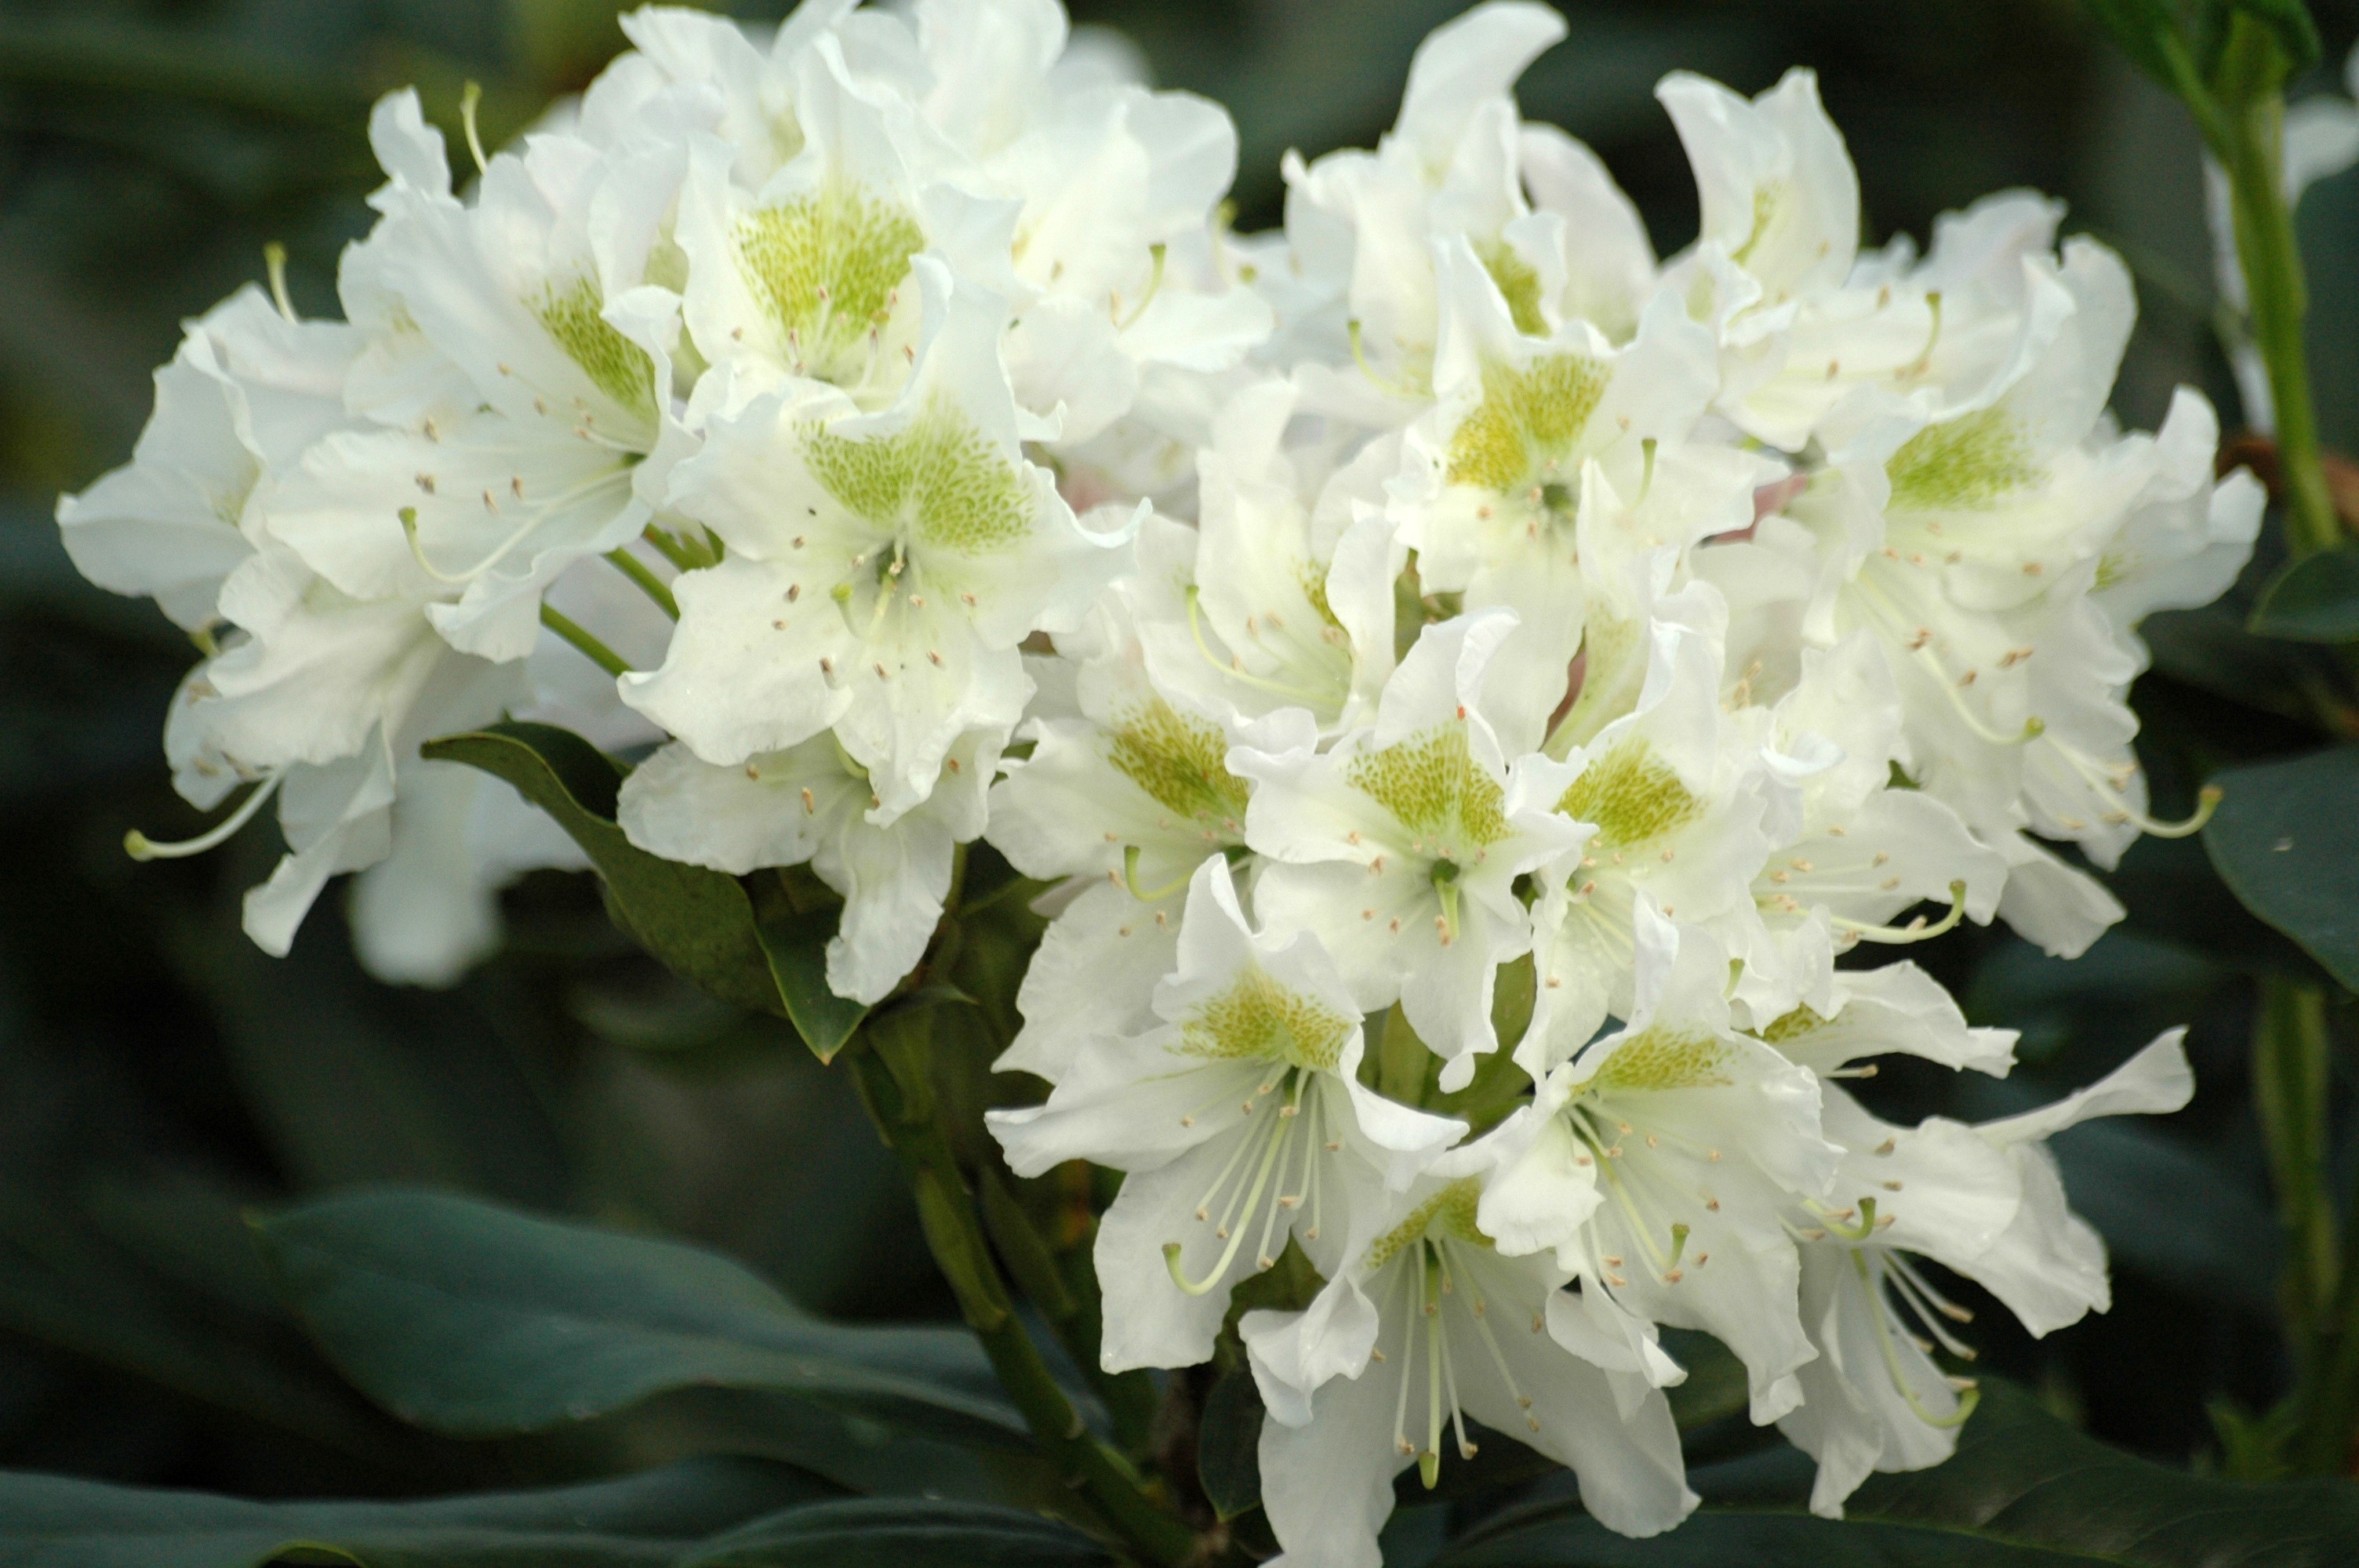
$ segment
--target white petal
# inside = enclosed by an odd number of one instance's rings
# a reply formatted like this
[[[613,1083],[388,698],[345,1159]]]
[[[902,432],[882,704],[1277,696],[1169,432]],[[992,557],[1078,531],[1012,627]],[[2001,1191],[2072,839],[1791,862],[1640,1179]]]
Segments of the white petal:
[[[1376,1365],[1357,1378],[1329,1380],[1305,1402],[1301,1423],[1266,1418],[1263,1423],[1258,1454],[1264,1508],[1283,1551],[1272,1563],[1279,1568],[1382,1568],[1376,1537],[1394,1509],[1392,1476],[1410,1462],[1391,1444],[1392,1408],[1402,1370]],[[1366,1326],[1374,1336],[1373,1310]]]
[[[996,1071],[1025,1071],[1055,1082],[1062,1079],[1082,1043],[1095,1036],[1136,1033],[1153,1025],[1150,1000],[1155,985],[1175,966],[1181,896],[1177,891],[1158,903],[1141,903],[1124,887],[1100,881],[1088,887],[1052,921],[1025,973],[1016,1001],[1026,1024],[994,1066]]]
[[[814,871],[846,897],[837,935],[827,946],[827,974],[832,991],[871,1004],[886,995],[919,963],[940,919],[952,874],[954,843],[948,827],[925,811],[912,811],[885,827],[854,818],[813,858]]]

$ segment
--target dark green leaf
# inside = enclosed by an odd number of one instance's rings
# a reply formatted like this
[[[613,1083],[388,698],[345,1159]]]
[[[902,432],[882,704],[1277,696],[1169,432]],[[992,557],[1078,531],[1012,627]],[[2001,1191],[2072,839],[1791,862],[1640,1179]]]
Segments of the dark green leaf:
[[[190,1492],[142,1489],[43,1475],[0,1474],[0,1562],[27,1568],[251,1568],[299,1549],[380,1568],[658,1568],[709,1537],[766,1512],[812,1497],[816,1484],[787,1467],[752,1460],[705,1457],[623,1479],[560,1488],[406,1502],[255,1502]]]
[[[840,1326],[813,1320],[736,1262],[688,1246],[546,1220],[444,1194],[380,1189],[330,1196],[256,1222],[283,1288],[332,1360],[359,1388],[405,1419],[461,1436],[532,1432],[609,1413],[664,1391],[705,1386],[771,1391],[943,1441],[1021,1449],[1025,1431],[970,1337],[949,1329]],[[832,1475],[826,1453],[789,1457]]]
[[[2175,37],[2184,40],[2183,30],[2171,6],[2163,0],[2083,0],[2087,9],[2109,33],[2125,55],[2166,86],[2177,90],[2163,40]]]
[[[2239,587],[2231,596],[2198,610],[2160,611],[2147,618],[2139,628],[2153,654],[2155,673],[2245,708],[2259,709],[2307,730],[2316,710],[2310,693],[2338,672],[2332,652],[2317,646],[2255,636],[2248,626],[2250,610],[2258,591],[2246,598]],[[2151,702],[2140,702],[2142,718]]]
[[[2348,989],[2359,989],[2359,748],[2341,747],[2294,760],[2232,770],[2214,781],[2225,793],[2203,835],[2215,868],[2242,903],[2264,921],[2293,939]]]
[[[2264,28],[2283,59],[2272,63],[2267,74],[2280,81],[2314,65],[2321,57],[2321,40],[2305,0],[2204,0],[2201,47],[2207,69],[2217,71],[2219,57],[2227,49],[2237,16],[2246,16]]]
[[[394,1000],[362,971],[344,946],[331,939],[275,960],[234,932],[189,933],[175,947],[175,968],[210,999],[241,1090],[282,1169],[305,1186],[338,1186],[383,1182],[464,1188],[518,1203],[556,1201],[566,1186],[561,1145],[541,1117],[530,1083],[487,1037],[497,1025],[465,994],[410,993]]]
[[[832,993],[826,978],[825,948],[837,931],[840,906],[794,895],[795,885],[782,876],[753,880],[756,937],[785,1013],[811,1051],[823,1062],[832,1061],[867,1015],[867,1007]]]
[[[2250,618],[2250,629],[2256,634],[2305,643],[2336,643],[2359,641],[2359,550],[2338,547],[2288,562],[2265,587]]]
[[[983,1505],[914,1498],[851,1500],[800,1507],[739,1528],[683,1560],[678,1568],[1110,1568],[1114,1560],[1103,1548],[1068,1526],[1027,1514]]]
[[[1198,1469],[1200,1481],[1219,1519],[1228,1521],[1259,1504],[1262,1496],[1257,1445],[1266,1412],[1251,1371],[1240,1368],[1223,1376],[1206,1397],[1198,1422]]]
[[[2124,1117],[2093,1121],[2067,1130],[2051,1142],[2074,1207],[2104,1236],[2118,1268],[2125,1266],[2174,1284],[2203,1300],[2236,1303],[2264,1316],[2275,1309],[2278,1237],[2261,1178],[2239,1167],[2221,1168],[2221,1161]],[[2170,1194],[2169,1205],[2155,1203],[2155,1194]]]
[[[2316,965],[2288,937],[2256,917],[2224,882],[2201,845],[2190,839],[2168,839],[2142,835],[2104,881],[2128,910],[2121,929],[2199,955],[2211,963],[2248,974],[2279,974],[2314,981],[2321,979]],[[2091,990],[2105,988],[2107,964],[2090,964],[2088,955],[2078,960],[2049,960],[2047,968],[2060,988]],[[2172,992],[2162,984],[2115,992],[2149,1007]],[[2182,985],[2176,992],[2180,1011],[2157,1024],[2157,1030],[2182,1018],[2190,990]]]
[[[1668,1391],[1669,1401],[1678,1425],[1684,1433],[1745,1411],[1750,1401],[1745,1365],[1718,1340],[1699,1332],[1672,1328],[1666,1333],[1665,1347],[1687,1371],[1686,1379]]]
[[[1839,1524],[1798,1513],[1700,1512],[1669,1535],[1639,1541],[1617,1536],[1587,1517],[1560,1514],[1492,1534],[1444,1553],[1435,1568],[2103,1568],[2120,1560],[2012,1544],[1936,1529],[1858,1520]]]
[[[1437,1568],[2056,1568],[2082,1563],[2169,1568],[2267,1563],[2273,1568],[2323,1568],[2359,1561],[2359,1488],[2341,1480],[2260,1487],[2190,1476],[2111,1449],[2065,1426],[2019,1388],[1986,1379],[1982,1405],[1962,1433],[1957,1454],[1941,1465],[1911,1475],[1874,1476],[1851,1499],[1845,1523],[1754,1508],[1706,1510],[1667,1536],[1641,1543],[1615,1537],[1561,1498],[1513,1510],[1479,1528],[1440,1559]]]
[[[2267,1562],[2273,1568],[2322,1568],[2359,1562],[2359,1488],[2341,1480],[2256,1487],[2192,1476],[2114,1450],[2064,1424],[2017,1386],[1985,1379],[1983,1400],[1951,1462],[1925,1472],[1873,1477],[1853,1498],[1852,1511],[1897,1522],[1945,1526],[2150,1568],[2196,1568],[2200,1564]]]
[[[204,1303],[134,1263],[93,1231],[84,1217],[59,1203],[0,1186],[0,1331],[56,1346],[179,1394],[304,1437],[333,1451],[382,1457],[394,1429],[354,1402],[314,1365],[299,1364],[251,1333],[226,1333],[204,1310]]]
[[[631,845],[614,821],[615,803],[623,771],[584,739],[551,725],[513,721],[428,742],[420,753],[430,759],[467,763],[502,778],[555,819],[586,851],[603,880],[615,922],[674,972],[733,1003],[772,1013],[786,1013],[745,890],[734,877],[658,858]]]

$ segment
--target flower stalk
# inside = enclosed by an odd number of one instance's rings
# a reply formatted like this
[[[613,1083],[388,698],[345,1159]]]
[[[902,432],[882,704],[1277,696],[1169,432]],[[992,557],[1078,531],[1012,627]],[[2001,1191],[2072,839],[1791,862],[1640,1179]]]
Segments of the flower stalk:
[[[2284,79],[2288,63],[2270,29],[2248,16],[2239,16],[2232,25],[2214,92],[2197,80],[2182,49],[2173,49],[2175,70],[2185,69],[2180,91],[2229,178],[2234,239],[2247,289],[2252,334],[2267,369],[2284,489],[2287,540],[2296,557],[2334,547],[2341,535],[2322,461],[2303,333],[2308,297],[2292,207],[2285,196],[2283,165]]]
[[[2322,989],[2271,976],[2261,982],[2261,1000],[2252,1051],[2253,1095],[2269,1159],[2287,1253],[2279,1301],[2298,1365],[2305,1380],[2315,1372],[2317,1339],[2337,1290],[2338,1255],[2333,1210],[2326,1187],[2328,1137],[2325,1112],[2329,1050]]]
[[[545,601],[539,608],[539,618],[542,623],[608,673],[618,677],[629,672],[631,667],[625,660],[594,634]]]
[[[2276,427],[2286,545],[2295,559],[2339,547],[2343,532],[2325,475],[2303,332],[2308,298],[2293,207],[2286,189],[2284,84],[2302,62],[2288,49],[2281,24],[2239,9],[2228,17],[2215,59],[2200,70],[2187,38],[2172,26],[2158,26],[2142,42],[2152,46],[2148,61],[2187,107],[2228,182],[2233,238],[2246,287],[2250,335],[2266,368]],[[2295,1389],[2280,1410],[2281,1461],[2298,1474],[2348,1474],[2359,1411],[2359,1274],[2343,1266],[2359,1239],[2359,1224],[2338,1239],[2328,1119],[2331,1040],[2325,987],[2270,976],[2261,981],[2251,1061],[2254,1102],[2261,1125],[2287,1251],[2278,1301],[2296,1371]]]
[[[1152,1498],[1136,1470],[1094,1435],[1052,1376],[1038,1346],[1014,1311],[1012,1298],[939,1114],[929,1075],[931,1049],[925,1009],[905,1007],[870,1021],[843,1055],[880,1138],[902,1162],[915,1194],[927,1242],[999,1379],[1064,1484],[1085,1498],[1095,1518],[1143,1562],[1165,1568],[1190,1562],[1197,1552],[1194,1533]]]

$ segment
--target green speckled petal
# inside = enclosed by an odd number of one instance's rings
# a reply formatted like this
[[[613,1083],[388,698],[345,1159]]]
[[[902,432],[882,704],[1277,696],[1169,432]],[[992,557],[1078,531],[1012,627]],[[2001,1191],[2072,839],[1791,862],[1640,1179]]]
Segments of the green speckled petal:
[[[738,256],[748,284],[784,337],[794,341],[807,373],[824,380],[856,380],[866,370],[866,335],[889,316],[895,293],[908,274],[910,259],[927,242],[915,216],[896,203],[865,194],[840,181],[832,181],[810,195],[744,214],[737,225]]]
[[[1016,549],[1032,535],[1035,496],[1020,464],[1011,461],[945,399],[937,397],[904,430],[875,438],[844,438],[813,422],[800,430],[806,465],[833,499],[882,532],[898,535],[917,546],[975,555]]]
[[[1892,508],[1895,512],[1969,509],[1988,506],[2046,478],[2044,470],[2031,460],[2028,436],[2003,407],[1992,407],[1926,428],[1910,438],[1887,462]]]
[[[1517,494],[1548,478],[1571,471],[1573,458],[1611,376],[1606,366],[1584,355],[1560,353],[1541,357],[1523,371],[1495,362],[1483,368],[1483,401],[1461,424],[1448,447],[1448,482],[1469,485],[1504,494]]]
[[[1505,241],[1476,242],[1474,252],[1506,302],[1516,331],[1532,336],[1545,336],[1549,330],[1541,307],[1541,281],[1538,273]]]
[[[1224,766],[1229,740],[1216,724],[1183,714],[1158,696],[1124,715],[1110,735],[1108,755],[1114,766],[1164,807],[1178,815],[1234,835],[1246,810],[1249,787]]]
[[[1494,1245],[1475,1223],[1482,1188],[1480,1179],[1472,1176],[1459,1179],[1420,1203],[1408,1217],[1371,1245],[1365,1265],[1372,1270],[1382,1267],[1403,1251],[1431,1235],[1488,1248]]]
[[[1344,773],[1348,783],[1376,801],[1434,849],[1477,851],[1509,837],[1503,788],[1472,758],[1463,724],[1448,724],[1351,760]]]
[[[1333,1071],[1354,1022],[1313,998],[1286,988],[1256,966],[1245,969],[1227,990],[1192,1008],[1180,1027],[1184,1052],[1209,1059],[1266,1061],[1315,1071]]]
[[[1608,1093],[1625,1091],[1659,1091],[1727,1086],[1733,1082],[1726,1071],[1730,1051],[1726,1043],[1708,1033],[1678,1032],[1663,1026],[1647,1030],[1616,1047],[1588,1081],[1588,1087]]]
[[[584,275],[562,288],[546,285],[539,300],[533,305],[534,313],[555,341],[600,390],[620,406],[650,421],[655,417],[654,371],[652,357],[603,318],[603,298],[596,279]]]
[[[1669,766],[1655,756],[1641,740],[1624,740],[1605,754],[1592,762],[1568,788],[1556,807],[1560,813],[1596,826],[1599,846],[1640,845],[1695,820],[1703,808]]]

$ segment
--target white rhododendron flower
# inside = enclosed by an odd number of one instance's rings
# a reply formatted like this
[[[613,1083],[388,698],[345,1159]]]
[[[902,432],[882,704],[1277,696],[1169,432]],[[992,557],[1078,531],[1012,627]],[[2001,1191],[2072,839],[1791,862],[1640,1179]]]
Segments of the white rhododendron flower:
[[[857,413],[836,392],[780,386],[710,427],[703,450],[679,467],[671,490],[676,510],[708,525],[728,548],[727,557],[677,582],[681,622],[660,669],[624,676],[625,699],[709,762],[723,766],[832,730],[897,813],[927,797],[956,738],[976,728],[1012,729],[1030,694],[1017,646],[1032,632],[1073,627],[1097,589],[1128,562],[1125,536],[1088,532],[1019,446],[1014,404],[995,350],[1006,317],[990,295],[953,288],[948,271],[928,258],[917,269],[929,294],[930,330],[902,394],[879,414]]]
[[[1473,1458],[1469,1421],[1529,1445],[1575,1471],[1584,1509],[1625,1535],[1649,1536],[1675,1526],[1699,1501],[1684,1484],[1676,1432],[1661,1388],[1683,1376],[1657,1346],[1652,1328],[1600,1294],[1565,1291],[1569,1275],[1544,1257],[1505,1257],[1478,1218],[1485,1191],[1481,1176],[1460,1168],[1482,1158],[1469,1147],[1395,1198],[1307,1310],[1247,1314],[1241,1329],[1267,1411],[1259,1444],[1264,1504],[1290,1564],[1377,1568],[1376,1533],[1393,1507],[1392,1477],[1414,1464],[1429,1487],[1436,1483],[1445,1450]]]
[[[1497,1047],[1490,1015],[1496,967],[1530,947],[1530,929],[1513,889],[1516,879],[1580,845],[1582,827],[1550,811],[1564,769],[1535,752],[1510,766],[1479,706],[1485,668],[1515,625],[1511,612],[1494,611],[1430,627],[1394,676],[1373,723],[1320,753],[1303,745],[1277,752],[1239,748],[1232,765],[1259,784],[1247,810],[1246,843],[1269,860],[1256,887],[1256,904],[1274,928],[1314,932],[1335,956],[1356,1002],[1365,1011],[1400,1002],[1409,1025],[1445,1059],[1444,1087],[1458,1087],[1472,1076],[1474,1054]]]
[[[1071,893],[1041,938],[1017,997],[1025,1025],[996,1065],[1057,1081],[1080,1044],[1093,1035],[1136,1033],[1152,1025],[1152,989],[1173,967],[1189,880],[1211,852],[1243,860],[1250,783],[1226,765],[1232,737],[1222,723],[1191,709],[1156,686],[1122,600],[1114,599],[1082,633],[1060,643],[1082,657],[1074,674],[1075,713],[1039,713],[1018,734],[1033,744],[1029,759],[1010,761],[992,793],[988,837],[1019,871],[1044,881],[1071,881]]]
[[[1464,1124],[1397,1106],[1364,1087],[1355,1077],[1364,1049],[1359,1011],[1316,937],[1302,932],[1282,941],[1247,925],[1225,858],[1214,854],[1191,877],[1175,968],[1154,993],[1159,1027],[1134,1037],[1100,1037],[1074,1057],[1045,1106],[992,1114],[991,1123],[1017,1174],[1036,1175],[1063,1159],[1085,1158],[1132,1173],[1100,1228],[1096,1257],[1106,1285],[1103,1362],[1108,1369],[1193,1364],[1208,1357],[1236,1281],[1271,1266],[1292,1237],[1322,1271],[1332,1272],[1385,1206],[1386,1184],[1400,1188],[1464,1130]],[[1159,1256],[1169,1277],[1155,1277]]]
[[[996,1069],[987,1129],[1020,1178],[1084,1161],[1125,1173],[1093,1244],[1103,1368],[1249,1365],[1263,1400],[1262,1498],[1287,1563],[1373,1568],[1397,1474],[1499,1433],[1573,1468],[1589,1515],[1634,1536],[1671,1529],[1693,1507],[1664,1390],[1685,1376],[1658,1331],[1708,1334],[1745,1366],[1749,1410],[1819,1460],[1814,1509],[1833,1513],[1868,1473],[1937,1464],[1974,1401],[1951,1273],[2046,1333],[2108,1303],[2103,1244],[2070,1209],[2046,1138],[2089,1116],[2174,1109],[2190,1087],[2175,1033],[2089,1090],[2001,1121],[1887,1120],[1875,1059],[2004,1076],[2014,1037],[1972,1025],[1928,966],[1862,959],[1996,919],[2055,955],[2079,954],[2122,914],[2103,878],[2138,836],[2195,829],[2152,816],[2126,692],[2148,661],[2142,618],[2215,599],[2250,557],[2264,497],[2251,475],[2215,476],[2219,419],[2183,387],[2158,432],[2123,431],[2105,410],[2136,310],[2127,266],[2041,196],[2009,191],[1864,251],[1858,176],[1806,70],[1751,99],[1683,72],[1657,89],[1696,174],[1701,232],[1666,258],[1594,153],[1517,111],[1515,79],[1567,29],[1549,6],[1491,0],[1427,38],[1379,146],[1286,157],[1283,229],[1230,233],[1238,134],[1217,104],[1146,85],[1133,54],[1042,0],[810,1],[771,32],[662,6],[623,17],[632,49],[516,144],[454,168],[413,92],[388,95],[368,127],[386,178],[337,276],[343,321],[299,321],[281,287],[243,289],[188,327],[129,463],[58,506],[67,552],[94,583],[154,600],[199,653],[162,725],[176,787],[217,825],[152,857],[208,849],[274,806],[287,855],[245,905],[253,939],[279,954],[330,878],[350,871],[354,941],[382,977],[448,985],[498,946],[503,885],[586,855],[505,784],[419,748],[502,720],[565,728],[616,759],[618,827],[639,852],[767,886],[794,866],[842,896],[823,974],[838,998],[907,1021],[960,1004]]]
[[[2170,1031],[2098,1083],[2047,1107],[1974,1127],[1934,1117],[1911,1129],[1885,1123],[1863,1109],[1837,1086],[1827,1085],[1825,1128],[1844,1151],[1828,1201],[1799,1216],[1802,1318],[1819,1355],[1798,1372],[1804,1401],[1779,1420],[1782,1431],[1820,1463],[1810,1507],[1832,1517],[1869,1472],[1921,1469],[1948,1456],[1973,1401],[1971,1381],[1942,1372],[1927,1346],[1971,1359],[1951,1325],[1973,1321],[1921,1271],[1927,1259],[1984,1288],[2039,1336],[2110,1304],[2103,1241],[2069,1206],[2046,1138],[2094,1116],[2175,1111],[2189,1102],[2193,1086],[2178,1030]],[[1932,1041],[1892,1026],[1886,1011],[1849,1025],[1838,1017],[1793,1036],[1804,1043],[1839,1032],[1850,1036],[1840,1047],[1822,1038],[1804,1049],[1855,1055],[1895,1050],[1927,1054]],[[1933,1030],[1955,1039],[1965,1030]]]
[[[1724,996],[1725,952],[1701,932],[1644,912],[1637,934],[1637,991],[1626,1026],[1548,1073],[1536,1096],[1493,1140],[1500,1168],[1484,1195],[1483,1226],[1510,1253],[1553,1249],[1559,1267],[1652,1321],[1711,1331],[1747,1363],[1754,1420],[1775,1421],[1801,1398],[1793,1373],[1812,1355],[1795,1312],[1796,1257],[1783,1217],[1791,1205],[1815,1206],[1828,1190],[1839,1152],[1820,1132],[1820,1086],[1811,1075],[1733,1027]]]
[[[1587,1044],[1606,1015],[1632,1017],[1641,924],[1669,916],[1700,925],[1744,908],[1770,849],[1758,759],[1720,706],[1720,660],[1712,635],[1673,622],[1651,625],[1652,658],[1637,709],[1611,723],[1568,761],[1562,792],[1551,805],[1581,835],[1580,853],[1557,859],[1544,874],[1533,918],[1540,996],[1517,1058],[1536,1076]]]

